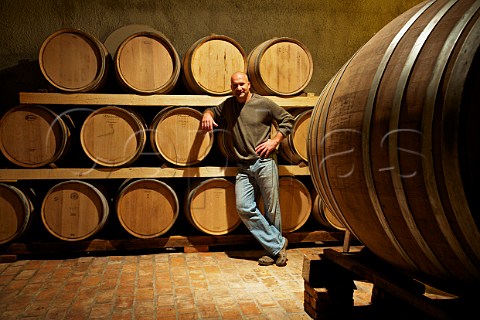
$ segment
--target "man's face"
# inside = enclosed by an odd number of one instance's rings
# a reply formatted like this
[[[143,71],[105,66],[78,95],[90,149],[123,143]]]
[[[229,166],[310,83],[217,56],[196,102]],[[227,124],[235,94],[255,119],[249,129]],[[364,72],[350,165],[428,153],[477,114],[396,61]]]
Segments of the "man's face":
[[[233,94],[239,101],[243,101],[247,98],[250,91],[250,84],[246,76],[241,74],[236,74],[232,76],[231,83],[231,89]]]

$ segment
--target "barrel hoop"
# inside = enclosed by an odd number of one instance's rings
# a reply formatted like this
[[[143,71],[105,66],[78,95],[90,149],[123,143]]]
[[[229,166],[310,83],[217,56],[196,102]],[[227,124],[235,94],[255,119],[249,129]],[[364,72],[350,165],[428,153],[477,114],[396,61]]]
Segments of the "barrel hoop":
[[[291,132],[286,139],[282,140],[281,144],[281,148],[279,148],[280,154],[289,162],[293,164],[297,164],[303,161],[308,163],[308,157],[302,153],[302,149],[298,148],[298,144],[295,142],[295,138],[303,121],[307,118],[311,118],[312,110],[300,110],[298,109],[293,112],[291,112],[294,117],[294,123]]]
[[[419,230],[416,224],[409,207],[402,181],[402,176],[400,169],[398,138],[397,133],[404,130],[399,129],[400,112],[404,95],[410,75],[422,48],[432,32],[441,19],[451,8],[458,0],[450,0],[447,4],[442,7],[425,27],[416,40],[408,56],[400,75],[397,85],[393,102],[389,128],[389,132],[394,134],[389,134],[388,139],[390,164],[392,168],[390,172],[395,192],[402,215],[417,244],[426,256],[435,267],[443,273],[449,272],[441,263],[435,255]]]
[[[437,179],[435,176],[433,155],[431,151],[433,143],[432,130],[435,106],[437,102],[436,99],[440,84],[449,59],[453,51],[459,40],[461,34],[474,14],[480,9],[480,2],[475,2],[463,16],[452,30],[440,52],[433,71],[431,80],[428,86],[422,117],[422,122],[421,126],[423,134],[422,145],[422,154],[424,158],[422,168],[424,175],[424,180],[431,206],[436,210],[435,218],[437,223],[448,243],[464,266],[473,274],[479,275],[478,271],[461,246],[451,227],[446,215],[438,192]],[[457,157],[451,155],[458,155],[458,151],[455,147],[455,150],[448,151],[443,153],[444,173],[450,173],[454,174],[459,172],[459,167]],[[463,205],[460,212],[466,214],[456,221],[460,224],[464,221],[475,224],[471,219],[471,215],[469,207],[464,197],[462,197]],[[463,186],[460,180],[453,185],[456,191],[463,195]],[[457,128],[456,128],[447,135],[457,141]],[[455,181],[453,177],[447,179],[446,188],[451,190],[452,181]],[[455,103],[448,103],[443,106],[444,110],[449,107],[454,106],[460,106],[458,101]],[[455,162],[448,165],[444,165],[448,158]],[[450,112],[448,116],[459,115],[455,112]],[[458,201],[451,201],[450,203],[455,206]],[[453,83],[460,84],[459,78]],[[442,143],[442,150],[444,150],[443,146],[448,144]],[[480,239],[476,241],[471,243],[479,243]],[[476,239],[479,239],[478,234]]]
[[[442,144],[442,161],[445,172],[446,185],[449,198],[456,200],[452,202],[452,207],[462,232],[468,241],[474,241],[470,245],[476,245],[472,248],[478,258],[480,255],[478,243],[480,243],[480,235],[477,228],[473,228],[476,224],[470,211],[461,182],[460,169],[460,165],[458,162],[458,146],[445,142],[454,139],[458,142],[458,135],[459,115],[462,95],[460,91],[464,88],[459,83],[464,83],[469,69],[474,59],[478,49],[480,41],[480,20],[477,20],[463,43],[461,50],[462,54],[456,60],[452,70],[452,74],[448,83],[445,98],[442,120],[443,129],[441,138]],[[479,2],[477,1],[474,7],[478,7]]]
[[[301,138],[303,137],[298,133],[300,131],[296,128],[299,128],[303,123],[303,126],[307,125],[307,128],[311,119],[312,110],[311,109],[303,112],[296,117],[295,122],[295,132],[293,132],[293,135],[289,136],[291,143],[292,146],[294,146],[295,153],[300,157],[302,161],[308,162],[308,158],[304,152],[304,149],[305,145],[303,145],[303,148],[299,148],[297,135]],[[305,141],[302,139],[300,139],[300,141]],[[305,121],[309,121],[307,122],[305,124]]]
[[[323,176],[323,183],[319,183],[320,186],[324,186],[326,188],[320,188],[325,196],[324,200],[326,204],[333,212],[337,213],[339,219],[350,231],[355,236],[355,231],[351,227],[348,222],[343,216],[336,200],[328,178],[327,170],[325,162],[327,160],[324,147],[319,147],[319,158],[322,159],[319,165],[321,174],[318,176]],[[332,89],[329,95],[326,99],[326,102],[321,109],[321,114],[320,125],[318,128],[322,137],[320,144],[324,145],[327,137],[325,133],[326,133],[327,118],[333,97],[337,87],[344,73],[351,62],[358,52],[358,50],[344,65],[335,75],[336,79],[332,83]]]
[[[249,61],[252,56],[254,59],[254,75],[260,74],[260,64],[261,58],[263,55],[263,47],[270,42],[266,42],[262,44],[261,44],[254,49],[249,55],[248,59]],[[266,93],[271,91],[258,79],[254,76],[250,76],[249,79],[252,84],[253,88],[259,88],[262,93]],[[255,56],[254,55],[257,51],[261,51],[262,53]]]
[[[312,144],[315,148],[315,151],[309,151],[309,158],[312,159],[319,151],[319,158],[322,159],[320,164],[317,166],[313,166],[311,161],[309,162],[311,173],[314,178],[318,176],[318,181],[314,180],[313,182],[316,183],[317,188],[323,196],[325,203],[332,211],[336,210],[340,211],[329,184],[329,180],[326,171],[326,167],[324,163],[326,161],[324,148],[322,147],[326,138],[325,136],[326,126],[326,120],[333,95],[337,86],[347,67],[353,58],[353,56],[329,82],[329,83],[322,92],[321,97],[318,102],[316,107],[314,109],[312,116],[315,122],[310,122],[309,132],[310,130],[309,137],[315,136],[314,137],[322,136],[321,144],[319,147],[316,143]],[[339,214],[339,218],[347,224],[347,221]],[[320,116],[316,116],[317,111],[319,112]],[[315,130],[315,134],[311,135],[313,130]],[[332,89],[329,93],[327,89]],[[320,130],[321,135],[317,135]],[[315,121],[318,119],[319,124]],[[318,167],[320,171],[316,171]]]
[[[231,138],[227,137],[227,135],[229,136],[230,135],[230,131],[226,129],[216,129],[216,138],[217,144],[220,150],[224,157],[228,160],[234,160],[235,158],[233,143]]]
[[[322,91],[317,102],[316,106],[313,108],[311,121],[309,125],[309,133],[307,139],[307,155],[309,160],[310,158],[309,165],[317,154],[316,151],[317,151],[316,144],[317,139],[312,139],[312,137],[316,137],[318,126],[318,120],[322,111],[324,107],[328,89],[330,88],[333,81],[335,77],[332,77]],[[316,191],[322,190],[321,182],[319,178],[317,180],[317,176],[320,177],[318,170],[318,166],[310,165],[309,169],[311,174],[312,181],[314,184]],[[313,133],[315,130],[315,136]]]
[[[18,200],[22,203],[24,212],[23,222],[16,232],[9,237],[8,238],[0,239],[0,244],[7,243],[19,237],[24,234],[27,230],[31,223],[31,219],[32,213],[31,213],[34,209],[31,201],[25,193],[16,187],[8,184],[0,183],[0,189],[3,188],[9,189],[13,193],[15,194]]]
[[[404,37],[406,33],[414,23],[435,1],[432,0],[426,4],[411,17],[407,23],[403,26],[392,40],[387,49],[378,67],[371,85],[365,110],[362,131],[362,146],[363,170],[368,191],[371,201],[379,222],[394,247],[397,251],[408,264],[418,270],[418,268],[408,254],[400,244],[398,240],[393,233],[391,228],[388,223],[379,201],[374,182],[373,175],[373,171],[370,160],[370,130],[374,105],[380,84],[388,63],[400,41]]]
[[[55,118],[52,124],[52,126],[57,123],[62,128],[62,132],[64,132],[66,136],[64,138],[62,142],[61,148],[58,149],[53,158],[55,160],[59,159],[66,149],[67,145],[67,141],[69,138],[70,134],[70,130],[67,125],[62,119],[60,115],[58,114],[54,114]],[[70,117],[67,116],[69,120],[73,122]]]
[[[247,59],[248,62],[247,67],[247,72],[249,76],[249,80],[255,92],[259,91],[263,94],[268,93],[263,91],[264,90],[262,85],[258,79],[257,78],[256,74],[258,74],[259,64],[260,55],[254,56],[254,52],[255,53],[265,44],[260,44],[249,53]],[[250,64],[250,59],[252,59],[252,57],[255,59],[253,65],[253,70],[249,70],[251,69]]]

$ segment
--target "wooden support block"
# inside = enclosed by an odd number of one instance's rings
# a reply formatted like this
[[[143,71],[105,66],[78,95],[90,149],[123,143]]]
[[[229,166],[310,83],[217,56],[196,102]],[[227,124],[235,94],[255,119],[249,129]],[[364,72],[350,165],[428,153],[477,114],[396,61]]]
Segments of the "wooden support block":
[[[0,263],[9,263],[16,262],[17,260],[17,255],[0,255]]]
[[[343,252],[345,252],[345,253],[350,251],[351,231],[347,230],[345,232],[343,247]]]
[[[205,252],[209,252],[209,246],[205,245],[197,245],[195,246],[188,246],[184,247],[184,253],[188,253]]]
[[[304,255],[302,271],[302,276],[309,285],[315,288],[321,288],[346,287],[352,289],[356,289],[353,280],[353,273],[343,268],[337,266],[330,261],[322,258],[322,255],[312,254]]]
[[[313,319],[318,319],[318,315],[316,310],[310,305],[306,303],[304,303],[304,309],[307,314]]]
[[[353,305],[353,290],[351,289],[351,293],[338,295],[338,290],[336,293],[335,289],[319,288],[310,287],[305,281],[304,304],[304,311],[314,319],[341,319],[350,318]]]
[[[308,300],[312,302],[312,306],[316,301],[323,300],[321,301],[326,301],[330,300],[329,293],[328,295],[328,290],[325,288],[317,288],[310,286],[306,281],[304,285],[305,291],[305,295],[307,296]]]
[[[305,254],[304,256],[302,270],[302,276],[306,283],[313,287],[318,287],[319,278],[319,267],[320,269],[319,263],[321,259],[319,254]]]
[[[303,263],[302,276],[305,280],[304,285],[304,309],[313,319],[330,319],[349,318],[354,303],[353,294],[355,287],[351,274],[342,268],[334,265],[328,260],[322,259],[321,255],[305,255]]]

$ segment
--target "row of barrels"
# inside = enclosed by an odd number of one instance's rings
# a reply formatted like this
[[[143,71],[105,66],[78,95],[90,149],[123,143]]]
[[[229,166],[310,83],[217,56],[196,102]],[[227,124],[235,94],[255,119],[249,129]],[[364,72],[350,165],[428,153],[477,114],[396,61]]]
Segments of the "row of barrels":
[[[34,193],[29,189],[12,184],[0,183],[0,244],[11,242],[25,234],[31,229],[31,221],[39,208],[43,225],[50,234],[61,240],[68,241],[77,241],[86,239],[98,233],[105,225],[111,213],[116,214],[121,225],[126,231],[135,237],[144,239],[158,237],[168,232],[176,222],[182,210],[189,223],[203,233],[213,235],[225,235],[236,229],[241,223],[235,208],[235,198],[234,183],[226,178],[198,179],[186,187],[182,208],[177,193],[170,182],[157,179],[126,179],[119,187],[114,197],[108,196],[105,186],[98,183],[79,180],[67,180],[56,183],[48,190],[36,208],[32,200]],[[295,231],[302,227],[311,215],[325,228],[344,230],[343,226],[326,208],[316,192],[310,193],[305,184],[295,177],[280,177],[280,202],[282,213],[283,232],[287,233]]]
[[[270,39],[256,46],[247,56],[243,48],[236,40],[224,35],[209,35],[198,40],[185,52],[182,59],[171,41],[159,31],[149,26],[141,25],[127,25],[114,31],[102,42],[92,35],[78,29],[61,29],[49,35],[43,42],[39,51],[39,63],[42,74],[55,89],[66,92],[88,92],[99,91],[108,81],[110,73],[114,74],[117,83],[127,92],[139,94],[166,94],[171,92],[181,78],[191,94],[230,95],[230,75],[238,71],[248,72],[254,92],[265,95],[293,96],[300,94],[310,82],[313,72],[313,60],[308,48],[297,39],[282,37]]]
[[[108,106],[87,110],[75,108],[63,110],[60,115],[48,107],[36,105],[21,105],[8,110],[0,119],[0,149],[6,159],[18,166],[30,168],[43,167],[59,160],[69,152],[73,131],[77,130],[82,150],[91,161],[103,167],[117,167],[129,165],[135,162],[145,150],[148,139],[150,142],[151,152],[167,162],[176,166],[189,166],[197,164],[204,160],[213,148],[215,133],[206,133],[200,129],[202,114],[199,110],[189,107],[166,107],[154,115],[151,123],[147,124],[141,113],[125,107]],[[295,121],[293,134],[282,142],[279,152],[286,161],[293,164],[307,161],[306,138],[312,109],[294,109]],[[231,157],[231,139],[225,130],[218,130],[217,139],[220,150],[227,159]],[[84,113],[88,114],[85,119],[81,118],[81,128],[77,129],[79,123],[74,123],[75,113]]]

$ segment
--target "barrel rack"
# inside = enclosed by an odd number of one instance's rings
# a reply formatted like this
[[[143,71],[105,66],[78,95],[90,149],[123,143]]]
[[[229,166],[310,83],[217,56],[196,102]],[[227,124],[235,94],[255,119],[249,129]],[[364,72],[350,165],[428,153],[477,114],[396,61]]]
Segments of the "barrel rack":
[[[479,295],[458,296],[447,293],[424,284],[393,268],[385,262],[376,257],[363,246],[357,246],[351,251],[345,251],[345,244],[344,251],[325,248],[321,254],[304,255],[302,274],[305,288],[304,297],[304,310],[314,319],[337,319],[341,318],[356,319],[403,319],[413,316],[424,319],[457,319],[465,318],[474,312]],[[356,286],[355,281],[371,284],[370,305],[354,305],[354,290],[366,290]]]
[[[49,241],[24,243],[16,241],[0,245],[0,261],[15,261],[19,255],[83,252],[92,252],[181,248],[186,252],[195,251],[208,251],[211,246],[228,245],[248,245],[256,243],[254,239],[248,232],[244,234],[230,234],[218,236],[204,235],[166,235],[151,239],[103,239],[97,238],[78,241]],[[164,164],[162,167],[80,168],[37,168],[33,169],[17,168],[0,169],[0,182],[15,182],[21,180],[91,179],[167,178],[188,178],[231,177],[236,175],[236,167],[217,167],[213,166],[191,167],[170,167]],[[105,106],[103,105],[154,107],[178,106],[207,107],[219,104],[227,97],[223,96],[191,95],[147,95],[125,94],[83,93],[21,92],[19,96],[21,104],[84,106]],[[300,231],[285,234],[291,244],[298,243],[342,243],[344,236],[344,231],[314,230]],[[319,96],[306,95],[293,97],[268,97],[286,109],[293,108],[306,108],[315,106]],[[309,176],[308,166],[304,163],[297,165],[279,165],[279,176]]]

